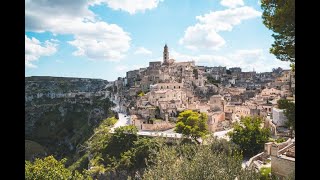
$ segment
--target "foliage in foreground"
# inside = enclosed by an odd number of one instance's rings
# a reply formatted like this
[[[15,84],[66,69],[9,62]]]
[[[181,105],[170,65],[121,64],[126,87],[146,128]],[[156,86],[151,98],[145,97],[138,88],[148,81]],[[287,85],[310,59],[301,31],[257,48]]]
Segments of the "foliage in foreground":
[[[83,150],[84,154],[74,166],[70,166],[68,170],[64,164],[65,160],[59,161],[50,156],[42,160],[38,158],[34,163],[26,162],[26,179],[149,179],[202,179],[228,179],[233,180],[237,177],[243,179],[259,179],[260,174],[247,170],[243,170],[241,166],[242,160],[242,156],[237,146],[225,140],[219,140],[212,137],[208,137],[205,144],[200,145],[187,138],[170,142],[170,143],[163,138],[149,138],[137,136],[137,129],[133,126],[126,126],[115,129],[115,133],[110,135],[110,124],[106,119],[99,127],[95,129],[94,134],[87,142]],[[76,170],[82,171],[81,174]]]
[[[263,151],[264,145],[269,139],[270,135],[270,131],[266,128],[261,128],[262,119],[259,117],[242,117],[240,123],[236,123],[234,126],[234,130],[233,131],[228,133],[232,142],[238,145],[243,152],[244,157],[251,157],[254,155]]]
[[[161,179],[165,180],[170,179],[189,180],[190,179],[197,180],[228,179],[233,180],[237,177],[243,179],[259,179],[259,174],[253,171],[247,170],[243,170],[241,166],[242,158],[240,154],[236,152],[232,154],[222,152],[214,151],[212,150],[212,146],[208,145],[201,145],[201,146],[192,144],[194,145],[179,145],[180,151],[177,151],[177,147],[163,146],[156,157],[151,158],[152,165],[148,165],[142,179],[146,179],[151,180]],[[185,152],[182,154],[178,152]]]
[[[108,156],[115,161],[111,161],[108,165],[99,151],[92,155],[91,164],[91,169],[83,171],[83,175],[76,171],[72,171],[64,167],[64,160],[60,161],[55,160],[52,156],[41,160],[37,159],[35,163],[26,162],[26,179],[100,179],[148,179],[193,179],[197,180],[216,179],[228,179],[233,180],[237,177],[243,179],[258,179],[261,174],[246,170],[241,169],[242,157],[236,146],[224,140],[212,139],[209,138],[208,145],[199,145],[191,141],[180,140],[172,144],[168,144],[161,138],[138,138],[128,150],[122,153],[117,154],[119,158]],[[43,165],[44,161],[48,165]]]
[[[271,172],[271,167],[262,167],[260,170],[260,176],[261,174],[260,180],[270,180],[271,179],[269,175]]]
[[[26,161],[25,162],[25,179],[27,180],[42,179],[52,179],[67,180],[71,180],[86,179],[82,174],[77,171],[72,171],[66,168],[65,165],[66,159],[62,159],[61,161],[57,161],[53,156],[49,156],[42,159],[37,158],[34,162]],[[89,179],[91,178],[86,178]]]
[[[261,6],[263,10],[263,14],[262,16],[264,25],[275,33],[271,36],[273,36],[275,40],[270,51],[273,54],[282,61],[288,61],[292,63],[294,70],[295,56],[295,0],[261,0]]]

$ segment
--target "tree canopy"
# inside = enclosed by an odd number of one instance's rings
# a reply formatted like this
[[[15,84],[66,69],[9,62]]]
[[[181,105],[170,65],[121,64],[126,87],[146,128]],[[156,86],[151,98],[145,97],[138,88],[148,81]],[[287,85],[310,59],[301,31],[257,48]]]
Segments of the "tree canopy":
[[[188,110],[181,112],[178,117],[177,123],[175,129],[175,131],[182,134],[192,138],[196,140],[198,138],[203,137],[209,133],[208,130],[208,124],[207,126],[208,116],[206,115],[208,114],[195,112],[191,110]]]
[[[83,175],[76,171],[73,172],[65,167],[65,165],[66,159],[62,159],[61,161],[56,160],[53,156],[49,156],[42,159],[37,158],[34,162],[26,161],[25,162],[25,179],[27,180],[42,179],[44,180],[55,179],[59,180],[84,179]]]
[[[240,121],[240,123],[236,123],[234,126],[234,130],[228,133],[232,142],[238,145],[243,152],[243,156],[250,157],[259,153],[263,151],[264,145],[268,140],[270,136],[270,132],[269,129],[265,128],[261,128],[262,119],[259,117],[242,117]]]
[[[282,61],[287,61],[291,62],[294,70],[295,56],[295,0],[261,0],[261,6],[263,10],[263,14],[262,16],[264,25],[275,33],[271,36],[273,36],[275,40],[270,49],[270,52],[276,56],[276,58]]]

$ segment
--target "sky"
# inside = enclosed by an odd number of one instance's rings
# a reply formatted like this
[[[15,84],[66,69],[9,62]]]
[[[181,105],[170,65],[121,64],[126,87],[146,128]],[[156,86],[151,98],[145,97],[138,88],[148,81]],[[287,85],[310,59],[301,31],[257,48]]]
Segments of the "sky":
[[[260,6],[260,0],[45,0],[25,0],[25,76],[48,76],[97,78],[112,81],[119,77],[125,77],[127,71],[148,66],[149,61],[162,61],[163,45],[168,44],[170,58],[180,61],[195,61],[196,65],[211,66],[241,67],[243,71],[270,72],[274,68],[280,67],[284,69],[289,69],[289,63],[278,60],[268,52],[273,42],[272,32],[262,24],[262,10]]]

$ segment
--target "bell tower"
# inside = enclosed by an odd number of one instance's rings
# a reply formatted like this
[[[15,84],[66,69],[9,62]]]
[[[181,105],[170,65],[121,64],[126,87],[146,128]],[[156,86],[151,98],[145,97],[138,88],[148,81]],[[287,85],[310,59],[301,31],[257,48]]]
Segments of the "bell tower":
[[[167,44],[165,44],[163,54],[163,63],[164,65],[168,65],[169,63],[169,53]]]

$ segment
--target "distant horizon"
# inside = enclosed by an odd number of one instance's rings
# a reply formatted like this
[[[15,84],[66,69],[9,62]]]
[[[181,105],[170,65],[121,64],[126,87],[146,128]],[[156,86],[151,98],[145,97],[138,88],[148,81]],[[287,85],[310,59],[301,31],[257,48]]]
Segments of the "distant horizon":
[[[174,58],[177,62],[195,60],[197,66],[214,66],[239,67],[244,71],[271,72],[273,68],[280,67],[284,69],[290,69],[289,62],[280,61],[273,55],[268,52],[274,40],[271,31],[262,24],[262,10],[260,6],[260,0],[254,1],[241,0],[233,1],[220,0],[210,1],[202,0],[198,1],[188,0],[175,1],[163,0],[125,0],[111,1],[107,0],[99,1],[50,1],[45,2],[31,1],[26,1],[25,18],[25,76],[40,76],[73,77],[99,79],[113,81],[119,77],[125,77],[125,72],[147,66],[150,61],[162,61],[163,45],[168,44],[170,58]]]

